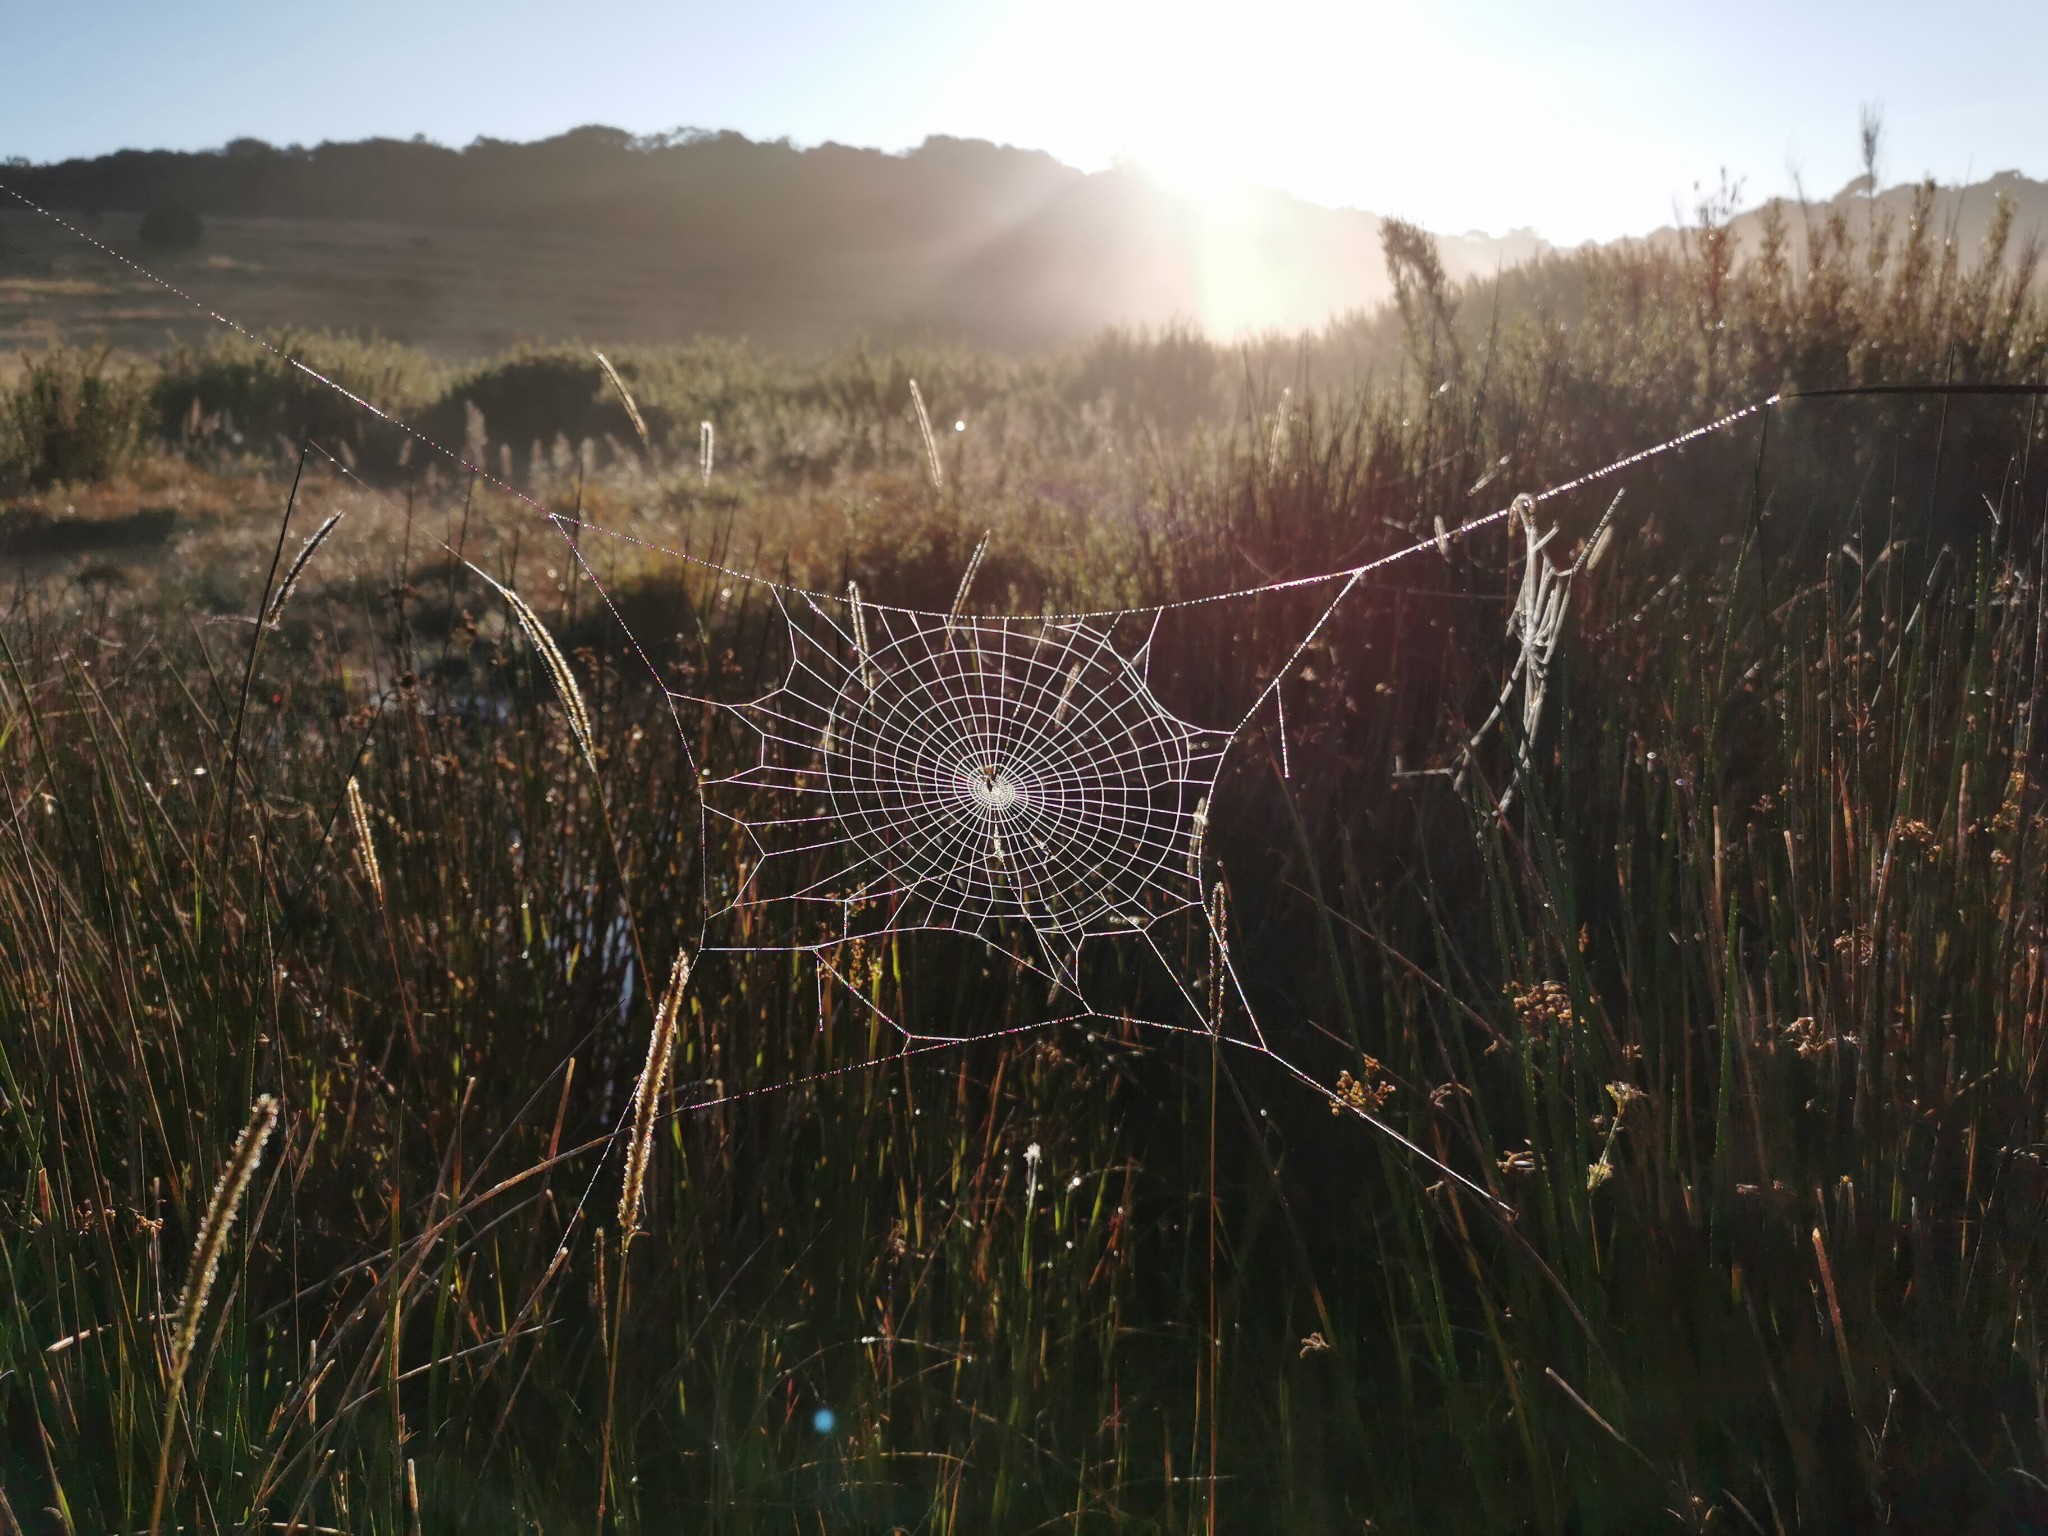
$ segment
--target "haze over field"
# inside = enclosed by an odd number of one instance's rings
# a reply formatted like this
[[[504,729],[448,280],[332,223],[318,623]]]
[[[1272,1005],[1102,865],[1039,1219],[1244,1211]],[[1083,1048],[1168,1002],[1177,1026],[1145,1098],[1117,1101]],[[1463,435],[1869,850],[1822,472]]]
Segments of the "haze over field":
[[[1252,182],[1197,192],[1135,165],[1085,173],[1045,153],[939,137],[901,156],[829,143],[807,151],[726,131],[636,139],[616,128],[588,127],[532,145],[480,140],[463,150],[391,139],[283,150],[249,138],[203,153],[139,152],[8,170],[7,183],[251,325],[370,330],[449,355],[478,355],[530,339],[659,344],[715,335],[807,352],[841,346],[855,336],[957,340],[1024,350],[1065,343],[1107,327],[1195,326],[1217,339],[1316,329],[1389,298],[1377,213],[1325,207]],[[10,344],[101,336],[139,351],[208,333],[205,316],[24,208],[0,208],[0,339]],[[2013,199],[2022,237],[2042,227],[2048,187],[2008,171],[1938,198],[1933,217],[1961,246],[1975,249],[2000,195]],[[1504,234],[1438,232],[1437,247],[1451,282],[1488,277],[1554,249],[1530,229]],[[1873,201],[1857,181],[1826,203],[1789,216],[1796,246],[1808,222],[1837,209],[1855,221],[1908,215],[1912,190],[1896,186]],[[145,238],[141,216],[153,207],[197,214],[199,225],[168,249]],[[1758,214],[1735,220],[1738,245],[1753,244]]]

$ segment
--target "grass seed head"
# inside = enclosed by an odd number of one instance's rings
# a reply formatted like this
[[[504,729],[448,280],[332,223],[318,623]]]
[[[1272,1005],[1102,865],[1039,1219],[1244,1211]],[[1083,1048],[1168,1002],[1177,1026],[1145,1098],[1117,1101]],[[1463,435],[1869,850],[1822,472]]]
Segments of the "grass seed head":
[[[613,365],[601,351],[595,351],[594,355],[605,375],[613,386],[644,449],[651,458],[653,450],[648,429],[640,411],[631,393]]]
[[[368,811],[357,779],[352,775],[347,782],[345,796],[350,817],[357,839],[359,855],[366,875],[370,882],[380,907],[386,904],[386,889],[374,842]]]
[[[283,610],[314,555],[340,522],[346,512],[336,512],[324,521],[305,542],[289,568],[265,616],[266,627],[275,628],[281,620]]]
[[[175,1320],[170,1363],[170,1382],[173,1398],[182,1382],[196,1341],[200,1320],[217,1275],[219,1262],[242,1201],[259,1163],[265,1145],[275,1126],[278,1110],[275,1098],[265,1094],[255,1101],[248,1121],[235,1142],[227,1164],[213,1192],[190,1263],[185,1284],[173,1315]]]
[[[1579,1022],[1574,1010],[1570,993],[1562,983],[1546,980],[1528,987],[1510,986],[1507,991],[1516,1020],[1529,1034],[1539,1036],[1568,1032]]]
[[[638,1230],[645,1180],[660,1103],[670,1071],[681,1004],[692,966],[687,951],[677,954],[666,989],[659,1004],[649,1042],[648,1054],[633,1095],[633,1127],[618,1210],[618,1221],[621,1249],[627,1248]]]
[[[942,486],[942,470],[928,412],[920,389],[914,378],[909,383],[909,390],[926,452],[929,472],[935,490]]]
[[[519,625],[540,657],[567,716],[578,746],[593,774],[597,772],[594,731],[589,711],[574,675],[553,637],[527,602],[516,591],[494,582],[512,610]]]

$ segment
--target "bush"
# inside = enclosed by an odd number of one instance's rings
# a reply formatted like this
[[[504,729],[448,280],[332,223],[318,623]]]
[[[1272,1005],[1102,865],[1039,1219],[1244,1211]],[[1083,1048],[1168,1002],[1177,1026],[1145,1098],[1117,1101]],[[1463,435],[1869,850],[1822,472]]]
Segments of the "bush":
[[[18,386],[0,396],[0,485],[40,488],[54,483],[105,480],[129,466],[139,452],[148,423],[148,393],[140,376],[132,369],[113,370],[107,349],[94,352],[56,348],[28,361],[28,371]]]
[[[276,332],[262,346],[237,337],[177,351],[164,361],[152,390],[159,430],[170,440],[194,448],[210,445],[268,453],[282,441],[293,453],[309,437],[335,452],[345,451],[373,469],[393,465],[406,440],[381,425],[360,405],[321,382],[326,380],[405,419],[414,420],[440,392],[440,373],[423,354],[381,339],[322,333]],[[303,367],[292,366],[280,353],[301,360]]]
[[[426,426],[430,434],[447,443],[462,442],[465,405],[481,410],[490,440],[523,452],[533,441],[550,442],[560,433],[572,441],[609,435],[622,441],[633,436],[633,427],[591,352],[580,349],[521,350],[509,357],[490,362],[468,374],[451,388]],[[648,400],[638,402],[657,436],[666,436],[668,421]],[[629,379],[635,370],[625,364]]]

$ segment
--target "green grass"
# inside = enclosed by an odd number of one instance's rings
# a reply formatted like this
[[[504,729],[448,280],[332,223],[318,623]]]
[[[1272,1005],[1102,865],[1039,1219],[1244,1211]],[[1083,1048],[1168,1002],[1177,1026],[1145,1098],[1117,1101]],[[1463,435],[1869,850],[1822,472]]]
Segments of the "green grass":
[[[257,356],[163,369],[162,376],[240,380],[245,442],[177,439],[195,474],[266,474],[267,508],[217,516],[149,575],[22,578],[0,638],[0,1489],[23,1530],[143,1530],[162,1467],[170,1314],[214,1183],[259,1093],[283,1106],[209,1301],[171,1426],[166,1529],[810,1531],[2018,1529],[2043,1515],[2043,920],[2041,432],[2026,401],[1809,403],[1628,475],[1623,537],[1580,588],[1518,808],[1488,815],[1518,743],[1490,740],[1472,796],[1392,768],[1448,760],[1505,667],[1501,544],[1397,568],[1345,609],[1289,693],[1289,777],[1267,722],[1236,753],[1213,823],[1247,990],[1282,1051],[1318,1079],[1389,1083],[1388,1120],[1516,1207],[1511,1224],[1254,1055],[1105,1020],[846,1070],[894,1042],[791,957],[706,958],[684,1005],[675,1069],[682,1100],[832,1075],[667,1121],[654,1147],[643,1232],[623,1261],[613,1223],[621,1156],[599,1154],[645,1056],[652,975],[699,931],[702,885],[736,850],[700,842],[683,741],[607,616],[569,582],[555,537],[348,422],[301,423]],[[1790,381],[2035,377],[2047,332],[2026,299],[1901,237],[1874,271],[1848,236],[1813,269],[1719,269],[1707,239],[1688,257],[1579,257],[1488,292],[1446,293],[1418,257],[1383,332],[1252,357],[1249,389],[1191,339],[1120,340],[1047,364],[855,355],[807,373],[743,359],[628,359],[670,467],[601,451],[603,396],[567,355],[449,384],[376,347],[343,357],[430,411],[490,377],[553,381],[494,410],[581,408],[558,455],[518,450],[522,484],[612,525],[751,566],[942,604],[983,527],[995,529],[986,604],[1150,601],[1351,563]],[[596,560],[657,661],[737,697],[773,669],[773,616],[657,558]],[[415,510],[412,526],[316,474],[291,526],[352,506],[273,633],[206,619],[256,611],[282,505],[273,436],[314,427]],[[1043,1016],[1043,987],[938,948],[896,944],[862,970],[877,999],[995,1031]],[[1157,686],[1205,719],[1313,610],[1199,610],[1154,658]],[[430,542],[445,531],[528,595],[571,656],[604,749],[593,774],[501,604]],[[974,412],[942,493],[922,482],[903,391],[915,373],[941,419]],[[707,489],[694,474],[694,421],[715,412],[732,457]],[[1149,983],[1108,952],[1096,988],[1142,1005]],[[1561,506],[1569,542],[1598,516],[1605,488]],[[360,784],[381,900],[345,801]],[[1370,355],[1379,383],[1335,381]]]

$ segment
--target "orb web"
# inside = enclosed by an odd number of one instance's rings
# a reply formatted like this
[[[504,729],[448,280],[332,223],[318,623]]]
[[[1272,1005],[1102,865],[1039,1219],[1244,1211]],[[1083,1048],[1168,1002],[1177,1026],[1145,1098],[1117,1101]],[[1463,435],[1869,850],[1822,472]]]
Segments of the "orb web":
[[[878,607],[850,598],[834,612],[810,598],[784,604],[792,645],[787,676],[767,696],[727,707],[758,737],[758,751],[740,771],[704,780],[705,811],[744,832],[752,854],[727,907],[734,914],[776,903],[796,913],[803,948],[817,949],[890,931],[939,930],[975,935],[1072,988],[1078,947],[1088,938],[1145,931],[1163,915],[1202,907],[1202,846],[1209,795],[1230,734],[1183,722],[1155,697],[1138,656],[1121,652],[1107,628],[1076,620],[944,615]]]

